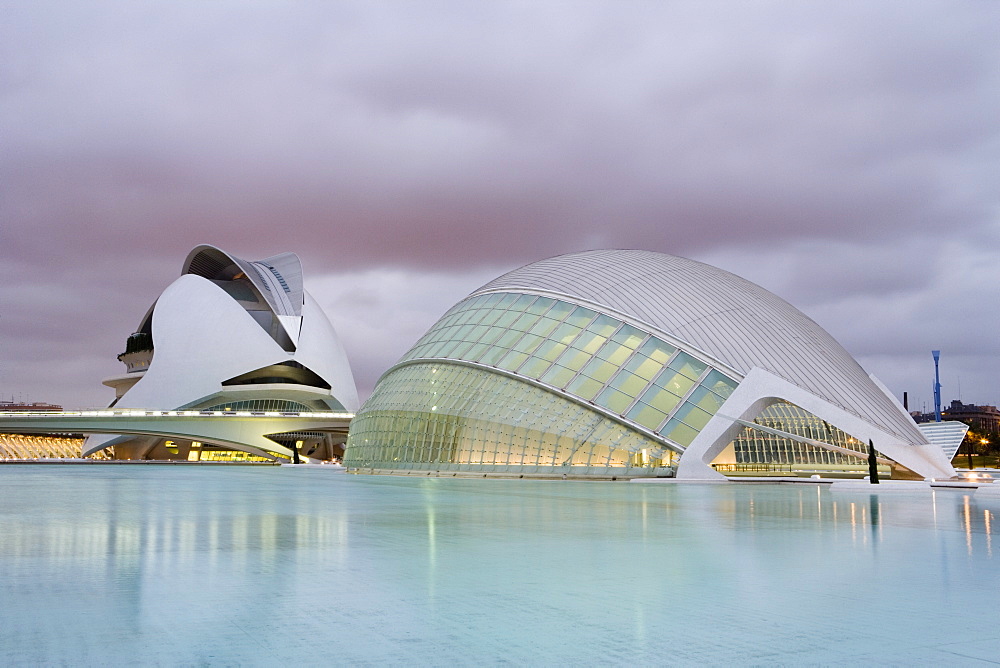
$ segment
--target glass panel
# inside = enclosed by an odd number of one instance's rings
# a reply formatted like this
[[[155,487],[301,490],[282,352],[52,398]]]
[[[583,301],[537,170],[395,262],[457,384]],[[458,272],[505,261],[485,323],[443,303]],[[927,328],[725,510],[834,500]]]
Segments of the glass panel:
[[[612,334],[618,327],[621,323],[617,320],[605,315],[599,315],[587,328],[588,330],[606,338]]]
[[[536,357],[531,357],[528,361],[519,371],[520,374],[530,378],[538,378],[552,365],[550,360],[543,359]]]
[[[591,355],[585,352],[579,351],[574,348],[570,348],[567,352],[559,361],[560,365],[570,368],[576,371],[580,370],[583,366],[591,357]]]
[[[530,354],[544,339],[542,337],[530,334],[525,334],[515,345],[513,349]]]
[[[517,294],[513,293],[505,293],[500,301],[497,305],[498,308],[507,308],[522,295]]]
[[[463,342],[457,341],[446,341],[441,344],[440,348],[435,351],[435,356],[443,357],[447,357]]]
[[[496,322],[496,326],[505,328],[509,328],[510,326],[521,314],[514,311],[507,311],[502,313]]]
[[[566,349],[566,345],[558,342],[549,340],[544,342],[533,354],[551,362],[556,360],[557,357]]]
[[[612,337],[613,341],[633,349],[637,348],[647,336],[643,331],[629,325],[625,324]]]
[[[591,356],[605,343],[606,339],[587,330],[582,333],[573,343],[573,347],[586,352]]]
[[[656,430],[667,417],[666,413],[641,402],[639,402],[628,411],[626,417],[652,430]]]
[[[669,366],[674,369],[682,373],[689,378],[697,380],[707,367],[707,365],[695,359],[689,355],[683,352],[679,352]]]
[[[521,317],[511,325],[511,329],[514,329],[518,331],[525,332],[529,330],[538,320],[539,316],[527,313],[521,315]]]
[[[609,409],[621,415],[629,407],[634,400],[634,398],[611,388],[607,388],[597,398],[596,403]]]
[[[489,326],[494,324],[502,313],[502,311],[490,310],[480,310],[481,316],[478,320],[478,324]]]
[[[477,324],[481,318],[484,312],[474,309],[465,312],[462,316],[459,322],[466,324]]]
[[[541,380],[555,387],[562,387],[575,375],[575,371],[566,368],[559,365],[554,365],[542,376]]]
[[[559,323],[557,321],[547,317],[543,317],[535,323],[530,329],[530,333],[542,336],[548,336],[555,328]]]
[[[466,341],[459,341],[455,347],[450,350],[447,356],[457,359],[468,359],[465,355],[466,351],[474,344]]]
[[[625,368],[639,376],[648,380],[652,380],[659,373],[663,365],[638,353],[629,361]]]
[[[509,308],[509,310],[514,311],[521,312],[525,311],[528,307],[537,298],[533,295],[519,295],[514,303]]]
[[[431,347],[428,345],[416,345],[406,353],[402,359],[407,360],[413,359],[427,356],[423,354]]]
[[[612,341],[609,341],[598,351],[597,356],[612,363],[616,366],[621,366],[625,361],[633,352],[633,350]]]
[[[581,328],[585,326],[594,318],[595,312],[587,308],[581,307],[577,307],[571,315],[566,320],[567,323],[572,324]]]
[[[681,397],[675,395],[654,385],[644,392],[641,400],[662,411],[668,413],[674,409],[681,400]]]
[[[475,312],[476,311],[463,311],[458,313],[454,320],[449,324],[453,324],[462,325],[467,324]]]
[[[448,339],[447,334],[450,328],[441,328],[443,329],[438,329],[431,332],[428,340],[433,342],[437,342]]]
[[[508,331],[500,337],[494,345],[500,347],[507,349],[511,348],[523,335],[523,333],[518,331]]]
[[[486,344],[478,343],[471,346],[471,348],[463,353],[463,359],[471,361],[476,361],[488,347]]]
[[[683,446],[689,446],[697,435],[698,431],[689,426],[682,423],[676,419],[671,419],[660,433],[667,438]]]
[[[507,350],[503,347],[495,346],[487,350],[485,354],[480,358],[479,362],[488,365],[496,365],[501,358],[506,354]]]
[[[484,295],[485,299],[483,301],[481,305],[487,308],[492,308],[499,304],[504,297],[504,294],[497,294],[495,293],[490,295]]]
[[[426,348],[423,354],[424,357],[433,357],[438,356],[439,352],[449,343],[445,341],[446,342],[437,342],[429,344]]]
[[[662,365],[666,364],[677,348],[651,336],[650,339],[643,344],[639,350],[640,353],[654,360]]]
[[[603,383],[592,379],[582,375],[579,375],[572,381],[566,389],[566,391],[583,399],[591,400],[603,386]]]
[[[470,315],[467,322],[471,324],[476,324],[480,322],[489,312],[488,310],[477,308],[469,310]]]
[[[489,327],[482,337],[480,338],[480,342],[487,344],[491,344],[497,340],[505,331],[505,330],[499,327]]]
[[[466,337],[466,340],[476,342],[480,341],[487,331],[489,331],[489,327],[482,325],[474,325]]]
[[[728,398],[731,395],[738,383],[716,370],[712,370],[701,384],[713,392],[724,398]]]
[[[685,402],[681,409],[676,413],[675,418],[681,420],[688,425],[700,431],[708,422],[711,419],[712,415],[688,402]]]
[[[555,330],[551,337],[553,340],[557,340],[565,344],[568,344],[572,342],[582,330],[580,328],[564,323]]]
[[[710,392],[704,387],[698,387],[692,394],[688,401],[698,406],[709,413],[714,414],[721,406],[724,402],[723,398]]]
[[[573,311],[574,307],[572,305],[565,302],[557,302],[546,315],[549,317],[560,321]]]
[[[540,315],[546,312],[556,300],[544,297],[540,297],[526,310],[530,313]]]
[[[511,351],[504,357],[498,365],[500,367],[512,371],[516,371],[519,366],[527,359],[528,355],[524,353],[516,351]]]
[[[647,380],[623,370],[615,378],[611,384],[613,388],[621,391],[633,397],[637,397],[648,384]]]
[[[680,373],[676,373],[668,367],[657,379],[655,384],[668,390],[679,396],[683,396],[694,386],[695,382]]]
[[[478,308],[481,303],[486,299],[486,295],[480,295],[466,300],[460,305],[464,308],[469,309],[474,308]]]
[[[603,384],[607,382],[614,374],[617,371],[618,367],[608,362],[606,362],[598,358],[594,358],[586,365],[582,371],[586,375],[599,381]]]

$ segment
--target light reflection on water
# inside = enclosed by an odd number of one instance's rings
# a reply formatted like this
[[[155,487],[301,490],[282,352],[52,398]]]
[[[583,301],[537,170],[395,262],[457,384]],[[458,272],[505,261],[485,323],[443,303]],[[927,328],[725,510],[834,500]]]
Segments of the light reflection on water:
[[[815,486],[649,484],[389,478],[276,468],[0,466],[0,663],[10,664],[80,664],[471,663],[760,663],[961,662],[998,656],[1000,636],[990,631],[998,576],[991,543],[1000,501],[980,501],[966,490],[902,493],[834,492]]]

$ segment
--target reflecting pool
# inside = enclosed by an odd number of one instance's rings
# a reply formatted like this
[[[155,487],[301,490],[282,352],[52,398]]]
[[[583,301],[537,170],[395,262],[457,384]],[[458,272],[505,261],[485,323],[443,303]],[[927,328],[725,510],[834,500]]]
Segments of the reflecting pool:
[[[897,493],[836,492],[814,485],[691,484],[445,479],[351,476],[318,468],[121,466],[0,466],[0,664],[88,665],[465,664],[978,664],[1000,660],[1000,636],[995,612],[1000,591],[1000,565],[994,556],[1000,500],[978,500],[968,489]]]

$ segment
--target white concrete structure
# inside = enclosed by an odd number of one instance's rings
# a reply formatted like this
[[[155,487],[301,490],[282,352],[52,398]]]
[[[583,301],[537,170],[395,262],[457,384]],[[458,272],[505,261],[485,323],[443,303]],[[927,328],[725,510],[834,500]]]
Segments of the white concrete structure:
[[[127,373],[103,381],[117,391],[113,408],[166,410],[283,411],[297,412],[320,411],[355,412],[359,402],[348,360],[332,326],[314,299],[303,288],[301,263],[295,254],[285,253],[257,261],[246,261],[211,246],[198,246],[185,259],[181,277],[169,286],[146,314],[120,358],[126,365]],[[124,442],[125,438],[108,435],[89,438],[84,454]],[[289,448],[276,443],[273,451],[288,455]],[[150,438],[145,445],[156,445]]]
[[[950,461],[955,457],[970,427],[965,423],[957,421],[924,422],[917,425],[928,441],[941,449],[945,457]]]
[[[183,441],[183,446],[178,443],[182,460],[201,461],[200,456],[191,457],[192,449],[198,455],[206,444],[239,451],[265,459],[274,459],[272,453],[291,454],[290,450],[267,438],[267,434],[294,432],[321,432],[342,441],[346,436],[352,413],[322,412],[291,413],[234,411],[148,411],[129,409],[109,409],[93,411],[70,411],[55,413],[30,413],[0,414],[0,431],[5,429],[20,435],[60,433],[101,433]],[[37,457],[46,458],[75,456],[59,452],[52,444],[46,448],[38,447]],[[72,447],[67,438],[65,444],[57,443],[65,451]],[[4,452],[3,434],[0,432],[0,455]],[[27,442],[20,449],[24,451],[32,446]]]
[[[600,468],[603,475],[643,475],[639,469],[675,467],[678,478],[719,478],[709,464],[761,410],[780,400],[792,403],[865,443],[872,440],[881,454],[925,477],[950,477],[955,473],[939,448],[932,446],[892,395],[821,327],[785,301],[761,287],[715,267],[679,257],[638,250],[598,250],[559,256],[516,269],[483,286],[453,308],[382,379],[353,424],[346,463],[360,469],[449,467],[485,473],[582,473]],[[493,418],[498,400],[524,404],[522,412]],[[588,414],[604,420],[579,436],[575,431]],[[429,391],[436,398],[425,408]]]

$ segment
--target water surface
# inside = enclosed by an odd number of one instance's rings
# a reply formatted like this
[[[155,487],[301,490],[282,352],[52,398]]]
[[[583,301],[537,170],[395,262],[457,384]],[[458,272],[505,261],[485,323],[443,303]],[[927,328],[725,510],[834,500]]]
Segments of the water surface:
[[[650,484],[556,481],[427,479],[343,475],[326,470],[277,467],[99,466],[2,466],[0,481],[0,663],[57,665],[498,664],[924,664],[977,665],[1000,661],[1000,636],[995,617],[1000,584],[994,553],[1000,500],[988,502],[962,490],[904,493],[835,493],[817,486]]]

